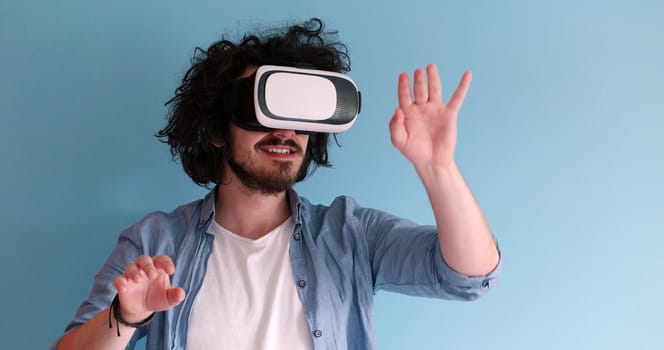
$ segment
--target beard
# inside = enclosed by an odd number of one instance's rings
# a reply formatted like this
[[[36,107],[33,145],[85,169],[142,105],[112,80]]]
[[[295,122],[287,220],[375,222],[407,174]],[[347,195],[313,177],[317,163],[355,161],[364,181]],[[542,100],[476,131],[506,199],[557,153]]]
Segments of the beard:
[[[303,171],[306,171],[307,165],[303,160],[298,169],[292,169],[297,165],[290,161],[283,161],[273,160],[271,166],[261,168],[256,166],[256,159],[249,151],[242,159],[235,154],[234,150],[230,149],[230,155],[227,159],[227,163],[240,180],[244,186],[251,190],[267,195],[275,195],[290,189],[300,176]],[[256,144],[253,148],[259,153],[261,147],[271,145],[287,145],[294,148],[297,154],[302,154],[303,151],[300,146],[291,140],[282,141],[277,137],[267,139]]]

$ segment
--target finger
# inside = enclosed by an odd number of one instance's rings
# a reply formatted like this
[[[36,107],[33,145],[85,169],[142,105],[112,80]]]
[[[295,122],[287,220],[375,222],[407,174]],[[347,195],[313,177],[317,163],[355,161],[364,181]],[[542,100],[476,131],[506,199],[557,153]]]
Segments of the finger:
[[[472,74],[470,71],[466,71],[463,75],[459,83],[459,84],[451,98],[448,104],[448,107],[455,110],[459,110],[464,100],[472,79]]]
[[[141,271],[135,263],[131,263],[126,266],[124,275],[127,280],[129,281],[138,282],[141,280]]]
[[[156,286],[157,286],[162,290],[166,290],[170,288],[171,286],[170,279],[168,275],[165,272],[161,271],[158,276],[155,280]]]
[[[436,65],[432,64],[427,65],[428,93],[429,101],[438,102],[442,102],[442,85],[440,80],[438,71]]]
[[[169,256],[165,255],[160,255],[153,258],[153,263],[155,267],[164,271],[169,275],[172,275],[175,271],[175,266],[172,260]]]
[[[426,103],[428,100],[428,91],[424,72],[420,69],[416,69],[414,73],[414,103],[419,104]]]
[[[394,113],[389,125],[390,131],[390,135],[392,144],[398,149],[403,145],[407,137],[407,133],[405,127],[405,116],[400,108],[397,108]]]
[[[398,80],[398,100],[399,106],[403,108],[412,104],[412,100],[409,82],[409,76],[405,73],[400,73]]]
[[[153,260],[150,256],[144,255],[137,257],[136,264],[139,268],[141,270],[149,277],[147,278],[154,278],[157,273],[157,271],[154,265]]]
[[[123,276],[119,276],[115,278],[113,283],[118,293],[122,293],[126,290],[128,282],[126,278]]]
[[[144,268],[144,267],[149,265],[153,265],[153,262],[151,257],[146,255],[141,255],[136,259],[135,264],[140,268]]]

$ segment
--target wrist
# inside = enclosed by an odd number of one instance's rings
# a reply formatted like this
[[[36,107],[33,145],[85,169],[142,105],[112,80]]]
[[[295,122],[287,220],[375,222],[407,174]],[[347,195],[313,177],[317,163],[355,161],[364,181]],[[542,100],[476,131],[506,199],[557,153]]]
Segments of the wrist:
[[[420,178],[425,182],[431,179],[438,179],[442,178],[455,176],[459,171],[457,166],[453,158],[451,161],[443,164],[433,164],[429,163],[417,165],[414,165],[416,171]]]
[[[154,312],[149,313],[146,317],[139,319],[140,315],[132,316],[129,320],[122,316],[121,310],[121,306],[117,293],[109,308],[109,328],[112,328],[111,314],[116,321],[117,335],[120,336],[119,324],[122,324],[128,327],[134,328],[138,328],[143,327],[149,324],[152,320],[154,316]]]
[[[135,314],[124,310],[118,300],[117,305],[118,303],[117,312],[119,317],[124,321],[128,323],[140,323],[144,321],[151,316],[154,312],[149,311],[144,313],[139,313]]]

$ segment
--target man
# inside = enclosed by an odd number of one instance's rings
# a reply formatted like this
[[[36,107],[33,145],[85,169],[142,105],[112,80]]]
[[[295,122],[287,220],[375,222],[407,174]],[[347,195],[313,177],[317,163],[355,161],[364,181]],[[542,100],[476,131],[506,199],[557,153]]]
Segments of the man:
[[[412,93],[408,75],[402,73],[398,80],[398,105],[390,122],[391,142],[413,165],[424,184],[435,215],[437,226],[421,226],[377,210],[362,208],[349,197],[338,197],[329,206],[313,205],[290,188],[316,166],[328,166],[328,133],[265,127],[245,120],[256,117],[234,105],[236,100],[246,98],[236,86],[251,80],[259,67],[267,65],[314,68],[324,72],[345,72],[350,69],[344,45],[331,41],[320,20],[314,19],[280,33],[261,37],[248,35],[238,44],[223,40],[199,53],[173,98],[169,124],[157,135],[170,145],[173,156],[180,159],[187,174],[199,185],[217,185],[206,198],[180,207],[170,213],[152,213],[120,235],[118,245],[96,277],[90,297],[82,304],[63,336],[53,344],[56,349],[131,349],[138,339],[147,335],[147,349],[374,349],[373,292],[382,289],[413,295],[448,299],[471,300],[485,294],[499,274],[499,251],[477,203],[454,162],[457,116],[472,77],[467,71],[448,103],[444,103],[437,69],[433,64],[415,71]]]

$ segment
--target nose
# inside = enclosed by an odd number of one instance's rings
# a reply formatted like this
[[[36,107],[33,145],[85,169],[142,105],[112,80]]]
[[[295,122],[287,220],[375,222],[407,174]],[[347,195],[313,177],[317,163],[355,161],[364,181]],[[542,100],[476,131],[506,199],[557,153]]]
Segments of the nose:
[[[293,137],[296,134],[294,130],[282,129],[276,129],[269,132],[273,135],[280,138],[284,139]]]

